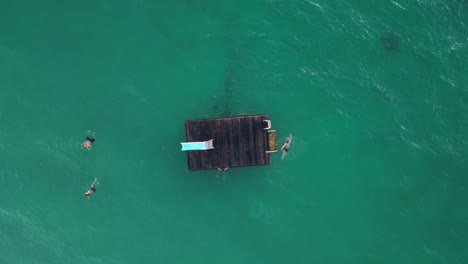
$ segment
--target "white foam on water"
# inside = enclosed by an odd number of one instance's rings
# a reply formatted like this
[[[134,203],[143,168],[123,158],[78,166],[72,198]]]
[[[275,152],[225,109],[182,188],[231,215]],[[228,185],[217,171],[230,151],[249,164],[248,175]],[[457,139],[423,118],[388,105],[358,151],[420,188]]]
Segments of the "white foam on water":
[[[315,7],[316,7],[321,11],[323,12],[324,10],[322,6],[318,3],[311,0],[306,0],[306,2],[310,4]]]
[[[396,1],[392,1],[392,5],[393,4],[397,7],[401,9],[406,11],[407,9],[401,5],[401,4]]]

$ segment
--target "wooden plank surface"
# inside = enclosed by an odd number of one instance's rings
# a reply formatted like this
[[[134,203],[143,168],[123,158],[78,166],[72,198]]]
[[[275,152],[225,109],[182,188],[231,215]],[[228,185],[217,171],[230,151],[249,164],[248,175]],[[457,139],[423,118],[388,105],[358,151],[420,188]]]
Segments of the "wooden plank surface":
[[[250,115],[208,119],[186,120],[185,125],[187,142],[200,141],[214,139],[213,143],[214,149],[210,150],[191,151],[187,151],[188,166],[190,170],[213,169],[220,167],[233,167],[244,166],[265,165],[270,163],[270,158],[269,153],[266,153],[268,141],[267,131],[263,129],[264,125],[263,120],[268,119],[264,113],[260,115]]]

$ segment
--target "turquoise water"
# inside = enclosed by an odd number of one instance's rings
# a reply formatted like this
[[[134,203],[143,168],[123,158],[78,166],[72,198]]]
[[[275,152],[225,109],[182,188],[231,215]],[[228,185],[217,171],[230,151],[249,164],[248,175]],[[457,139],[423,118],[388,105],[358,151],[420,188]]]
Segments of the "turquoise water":
[[[391,263],[468,263],[467,161],[468,143],[468,49],[468,2],[460,0],[440,1],[326,1],[322,0],[202,1],[92,1],[65,3],[49,1],[2,1],[0,10],[0,263]],[[291,132],[295,138],[285,161],[276,153],[270,166],[234,168],[218,179],[215,171],[189,172],[179,142],[184,140],[184,119],[267,112],[282,141]],[[79,150],[88,128],[96,131],[97,140],[91,152]],[[83,194],[95,177],[100,181],[96,192],[88,201]]]

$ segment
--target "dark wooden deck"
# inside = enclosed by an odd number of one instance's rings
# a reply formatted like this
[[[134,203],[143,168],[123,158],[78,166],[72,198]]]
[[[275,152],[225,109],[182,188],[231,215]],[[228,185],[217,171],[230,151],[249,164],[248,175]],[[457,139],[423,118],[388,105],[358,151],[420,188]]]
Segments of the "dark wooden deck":
[[[267,115],[261,114],[259,115],[249,115],[219,118],[190,120],[185,121],[186,139],[187,142],[202,141],[214,139],[213,143],[214,149],[209,150],[187,151],[188,167],[191,170],[214,169],[224,167],[232,167],[262,165],[270,164],[270,154],[265,152],[268,150],[268,133],[264,128],[266,123],[262,121],[267,119]]]

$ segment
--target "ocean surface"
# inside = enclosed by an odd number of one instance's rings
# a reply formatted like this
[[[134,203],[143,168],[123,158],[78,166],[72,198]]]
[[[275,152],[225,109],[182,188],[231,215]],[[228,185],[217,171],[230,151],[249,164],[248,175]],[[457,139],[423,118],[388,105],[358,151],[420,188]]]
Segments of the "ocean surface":
[[[327,0],[268,0],[136,1],[108,0],[61,1],[4,0],[0,2],[0,264],[60,263],[79,264],[175,263],[238,263],[435,264],[468,264],[468,0],[371,1]],[[285,160],[276,152],[269,166],[233,168],[222,175],[213,170],[194,172],[188,171],[186,154],[180,151],[180,142],[185,141],[184,120],[190,119],[266,112],[279,135],[280,145],[291,132],[294,140]],[[95,131],[97,139],[91,152],[79,149],[88,129]],[[95,177],[100,182],[90,200],[83,195]]]

